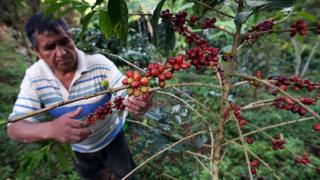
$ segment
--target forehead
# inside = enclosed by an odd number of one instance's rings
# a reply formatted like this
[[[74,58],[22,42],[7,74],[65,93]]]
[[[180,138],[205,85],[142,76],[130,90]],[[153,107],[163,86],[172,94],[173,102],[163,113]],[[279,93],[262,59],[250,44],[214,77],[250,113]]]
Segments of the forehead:
[[[37,38],[38,45],[46,44],[49,43],[53,43],[55,41],[59,40],[68,36],[68,34],[62,27],[58,27],[51,31],[46,31],[39,33],[41,32],[36,32],[35,34],[36,40]]]

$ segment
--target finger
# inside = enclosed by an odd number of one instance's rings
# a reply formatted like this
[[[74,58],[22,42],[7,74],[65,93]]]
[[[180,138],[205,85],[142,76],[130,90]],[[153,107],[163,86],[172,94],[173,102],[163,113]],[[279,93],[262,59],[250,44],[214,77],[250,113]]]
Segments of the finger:
[[[138,115],[140,113],[138,111],[131,109],[127,107],[126,106],[126,110],[129,111],[129,112],[135,114],[133,115]]]
[[[127,108],[133,111],[137,111],[142,108],[134,104],[130,103],[129,102],[126,106],[126,108]]]
[[[142,101],[138,99],[131,99],[133,100],[129,100],[131,105],[134,105],[142,108],[145,107],[146,107],[147,103],[146,101]]]
[[[70,126],[74,128],[84,128],[89,127],[89,124],[87,122],[74,120],[73,119],[67,124]]]
[[[78,107],[75,111],[68,113],[68,117],[72,118],[77,116],[81,113],[82,109],[82,107]]]
[[[92,134],[92,133],[91,129],[87,128],[76,129],[74,128],[70,130],[70,134],[74,136],[78,136],[82,138],[85,138]]]
[[[79,136],[74,135],[70,135],[69,140],[68,138],[68,143],[74,144],[77,143],[81,142],[84,138],[83,138]]]

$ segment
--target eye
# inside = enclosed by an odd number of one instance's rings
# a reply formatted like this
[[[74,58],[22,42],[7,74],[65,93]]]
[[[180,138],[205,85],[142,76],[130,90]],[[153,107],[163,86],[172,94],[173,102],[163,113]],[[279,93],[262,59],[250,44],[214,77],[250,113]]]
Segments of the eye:
[[[51,50],[55,48],[55,44],[48,44],[46,45],[45,45],[43,49],[46,50]]]
[[[69,38],[64,38],[60,41],[60,45],[66,45],[70,42]]]

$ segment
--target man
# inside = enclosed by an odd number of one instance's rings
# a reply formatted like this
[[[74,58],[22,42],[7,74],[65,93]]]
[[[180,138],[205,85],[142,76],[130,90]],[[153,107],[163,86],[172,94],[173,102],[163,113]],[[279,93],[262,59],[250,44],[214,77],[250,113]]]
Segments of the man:
[[[68,27],[63,19],[54,20],[51,16],[45,17],[41,12],[31,17],[25,25],[25,30],[32,45],[32,49],[39,58],[37,62],[27,69],[25,76],[21,84],[20,92],[9,119],[63,101],[76,98],[102,90],[101,81],[106,79],[110,82],[110,87],[118,87],[122,85],[121,81],[123,76],[114,64],[110,60],[99,54],[89,55],[77,49],[74,44],[71,35],[68,31]],[[115,97],[111,95],[102,95],[86,100],[80,101],[54,109],[48,112],[55,118],[51,121],[45,121],[39,116],[28,118],[8,125],[8,135],[12,139],[27,143],[45,140],[54,140],[63,143],[71,143],[77,157],[79,163],[75,163],[77,170],[82,177],[86,179],[108,179],[110,175],[107,172],[111,171],[114,178],[119,179],[131,171],[135,165],[121,131],[126,114],[124,111],[121,116],[115,113],[98,122],[91,127],[85,122],[79,120],[84,118],[89,114],[93,112],[99,107]],[[139,98],[130,97],[125,100],[126,110],[137,115],[145,113],[148,109],[151,103],[152,95],[147,98],[137,97]],[[125,96],[125,91],[115,93],[117,95]]]

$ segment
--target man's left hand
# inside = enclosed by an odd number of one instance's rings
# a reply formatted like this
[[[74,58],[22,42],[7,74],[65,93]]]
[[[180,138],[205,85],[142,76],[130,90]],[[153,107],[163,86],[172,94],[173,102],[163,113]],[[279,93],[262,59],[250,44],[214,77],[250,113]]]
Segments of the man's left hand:
[[[153,93],[149,93],[147,94],[143,94],[137,97],[131,96],[127,98],[123,101],[123,103],[126,107],[126,111],[127,110],[132,113],[136,115],[141,115],[147,112],[151,106],[152,105]]]

